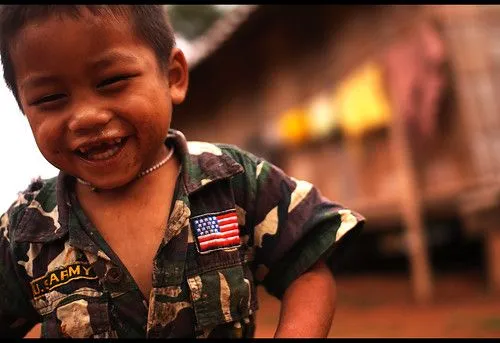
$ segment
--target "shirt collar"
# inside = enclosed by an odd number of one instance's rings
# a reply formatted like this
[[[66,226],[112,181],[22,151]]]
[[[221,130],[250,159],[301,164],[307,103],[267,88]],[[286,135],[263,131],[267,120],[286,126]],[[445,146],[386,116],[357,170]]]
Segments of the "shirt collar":
[[[204,142],[192,141],[188,142],[183,134],[179,131],[170,129],[166,140],[166,144],[172,144],[175,150],[182,162],[182,173],[185,186],[188,194],[192,194],[207,185],[215,181],[228,178],[243,172],[243,167],[230,156],[223,153],[220,147],[214,144]]]

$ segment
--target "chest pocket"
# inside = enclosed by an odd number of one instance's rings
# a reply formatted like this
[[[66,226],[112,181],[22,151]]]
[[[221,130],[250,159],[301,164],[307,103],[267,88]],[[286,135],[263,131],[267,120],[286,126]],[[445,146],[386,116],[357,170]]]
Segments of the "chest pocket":
[[[44,337],[90,338],[107,338],[116,337],[115,333],[111,330],[109,316],[109,309],[107,299],[102,296],[93,297],[73,295],[63,299],[54,310],[45,316],[42,325],[42,333]]]
[[[188,244],[186,267],[187,282],[190,289],[192,301],[197,322],[197,328],[203,330],[210,329],[223,324],[235,322],[236,328],[240,327],[241,323],[246,323],[248,319],[257,308],[257,303],[255,295],[255,287],[246,256],[250,248],[243,242],[237,246],[219,247],[209,251],[200,252],[200,246],[196,236],[195,227],[190,223],[194,242]],[[222,180],[209,185],[190,200],[191,204],[192,217],[201,216],[207,213],[217,213],[236,208],[234,198],[229,180]]]
[[[201,264],[206,266],[198,269],[198,272],[188,274],[187,280],[190,289],[197,322],[197,326],[201,329],[212,328],[218,325],[231,322],[241,322],[246,320],[256,309],[256,301],[253,281],[250,272],[245,272],[246,267],[242,264],[240,257],[240,252],[238,248],[230,250],[222,250],[211,252],[210,254],[199,256],[205,263]]]
[[[32,301],[35,308],[43,318],[42,327],[42,337],[47,338],[106,338],[115,337],[116,333],[111,328],[109,314],[109,297],[100,290],[99,284],[97,278],[93,279],[75,279],[65,284],[57,285],[45,291],[43,290],[44,280],[39,284],[35,283],[31,287],[41,292]],[[61,273],[61,270],[46,274],[50,277],[54,273]]]

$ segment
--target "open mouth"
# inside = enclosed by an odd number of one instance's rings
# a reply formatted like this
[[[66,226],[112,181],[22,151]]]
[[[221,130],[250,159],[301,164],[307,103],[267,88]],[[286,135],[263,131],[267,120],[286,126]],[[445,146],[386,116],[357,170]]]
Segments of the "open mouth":
[[[129,137],[122,137],[109,140],[103,141],[93,144],[88,145],[81,147],[76,150],[76,154],[85,159],[91,161],[100,161],[109,159],[118,154],[126,143]]]

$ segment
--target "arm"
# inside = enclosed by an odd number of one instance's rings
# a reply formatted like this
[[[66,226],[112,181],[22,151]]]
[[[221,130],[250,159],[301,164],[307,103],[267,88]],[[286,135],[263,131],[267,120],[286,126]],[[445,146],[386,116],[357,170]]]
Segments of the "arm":
[[[274,338],[327,337],[329,331],[332,323],[336,305],[336,290],[334,277],[324,262],[321,260],[291,283],[285,292],[282,301],[280,318],[277,330]]]
[[[16,263],[12,257],[9,234],[10,227],[8,219],[8,214],[4,214],[0,219],[0,337],[5,338],[22,338],[40,319],[21,288],[18,280],[18,276],[15,271]]]
[[[246,193],[235,193],[238,201],[246,211],[247,228],[251,228],[249,242],[256,248],[252,267],[256,284],[262,284],[267,292],[282,301],[281,315],[275,337],[296,336],[326,337],[331,325],[335,308],[336,293],[334,280],[330,268],[338,266],[346,248],[359,233],[365,220],[361,215],[323,197],[317,188],[308,182],[291,177],[278,167],[248,153],[240,158],[246,172],[242,174],[245,180],[235,180],[235,189],[249,189]],[[244,183],[245,187],[237,186]]]

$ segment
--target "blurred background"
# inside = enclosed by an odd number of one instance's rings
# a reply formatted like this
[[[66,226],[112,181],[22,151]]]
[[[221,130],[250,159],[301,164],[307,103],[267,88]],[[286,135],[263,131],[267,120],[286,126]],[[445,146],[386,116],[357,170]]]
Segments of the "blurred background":
[[[313,182],[325,196],[361,213],[368,219],[365,231],[341,262],[341,267],[337,270],[338,306],[329,337],[500,337],[500,121],[498,96],[500,88],[500,7],[496,5],[291,5],[168,5],[178,45],[186,54],[190,68],[190,88],[186,101],[174,109],[172,127],[183,131],[188,139],[235,144],[274,163],[291,175]],[[15,168],[3,168],[1,208],[6,209],[18,191],[25,188],[30,177],[56,175],[56,170],[43,161],[31,137],[27,123],[3,84],[0,94],[5,111],[0,139],[0,149],[5,161],[16,164]],[[278,321],[279,303],[261,290],[258,318],[256,337],[272,337]],[[39,335],[34,329],[30,337]]]

